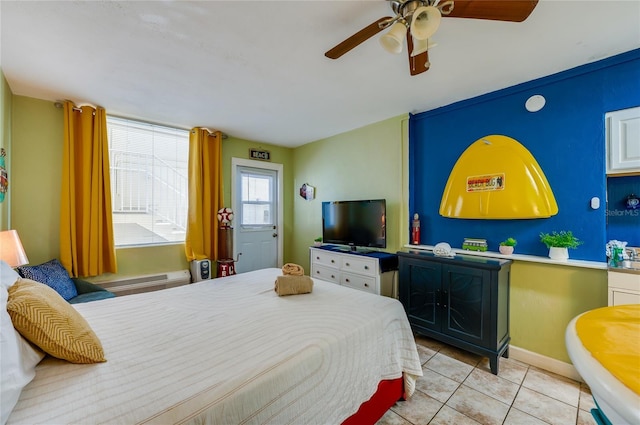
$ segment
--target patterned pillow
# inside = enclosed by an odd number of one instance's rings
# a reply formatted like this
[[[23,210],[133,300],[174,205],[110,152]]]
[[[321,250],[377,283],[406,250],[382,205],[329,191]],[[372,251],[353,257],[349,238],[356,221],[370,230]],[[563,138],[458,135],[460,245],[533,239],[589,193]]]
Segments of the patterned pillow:
[[[43,283],[52,288],[67,301],[78,295],[76,287],[65,268],[56,258],[46,263],[34,266],[22,266],[17,268],[19,274],[24,278]]]
[[[106,361],[101,343],[97,336],[82,315],[51,288],[41,283],[27,279],[21,279],[8,289],[7,309],[16,330],[25,338],[52,356],[74,363],[94,363]]]

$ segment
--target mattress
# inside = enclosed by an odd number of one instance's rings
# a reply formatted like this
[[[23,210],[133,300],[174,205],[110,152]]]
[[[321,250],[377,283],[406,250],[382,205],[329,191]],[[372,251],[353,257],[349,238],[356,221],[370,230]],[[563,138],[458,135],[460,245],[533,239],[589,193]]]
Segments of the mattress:
[[[310,294],[280,297],[272,289],[281,269],[266,269],[159,291],[73,305],[86,319],[103,343],[107,363],[79,365],[48,357],[38,365],[35,379],[26,387],[9,419],[8,424],[67,423],[153,424],[182,423],[240,424],[249,423],[339,423],[357,411],[360,404],[371,397],[381,380],[404,377],[407,397],[414,391],[416,377],[423,375],[414,339],[402,305],[395,299],[374,295],[318,280]]]

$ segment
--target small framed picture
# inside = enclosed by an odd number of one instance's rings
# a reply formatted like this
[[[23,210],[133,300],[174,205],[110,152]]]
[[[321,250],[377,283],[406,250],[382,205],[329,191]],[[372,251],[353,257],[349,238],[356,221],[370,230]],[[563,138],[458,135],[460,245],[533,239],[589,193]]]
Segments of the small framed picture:
[[[299,193],[302,198],[308,201],[314,200],[315,196],[315,189],[314,187],[310,185],[305,183],[300,188]]]

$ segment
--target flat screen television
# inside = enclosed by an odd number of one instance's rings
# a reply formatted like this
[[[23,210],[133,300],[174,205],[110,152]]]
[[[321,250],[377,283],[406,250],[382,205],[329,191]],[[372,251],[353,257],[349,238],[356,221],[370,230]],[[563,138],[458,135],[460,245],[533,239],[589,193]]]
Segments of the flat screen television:
[[[375,200],[358,200],[322,202],[322,216],[323,228],[322,233],[323,243],[345,245],[349,245],[351,250],[356,250],[356,247],[363,247],[386,248],[386,199],[377,199]]]

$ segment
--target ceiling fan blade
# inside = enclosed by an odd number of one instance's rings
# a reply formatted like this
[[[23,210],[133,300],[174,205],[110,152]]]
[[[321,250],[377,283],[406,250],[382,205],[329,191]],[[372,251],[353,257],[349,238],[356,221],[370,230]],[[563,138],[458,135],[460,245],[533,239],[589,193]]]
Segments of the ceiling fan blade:
[[[408,54],[409,66],[411,76],[417,75],[427,71],[430,66],[428,54],[428,50],[413,57],[411,54],[413,50],[413,42],[411,34],[407,31],[407,50]]]
[[[538,0],[512,0],[508,1],[500,0],[454,0],[454,7],[450,14],[446,15],[443,12],[443,17],[469,18],[517,22],[522,22],[528,17],[537,5]]]
[[[325,53],[325,56],[331,59],[337,59],[384,29],[385,28],[380,28],[379,24],[385,21],[392,19],[391,17],[383,17],[359,31],[350,37],[346,39]]]

